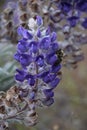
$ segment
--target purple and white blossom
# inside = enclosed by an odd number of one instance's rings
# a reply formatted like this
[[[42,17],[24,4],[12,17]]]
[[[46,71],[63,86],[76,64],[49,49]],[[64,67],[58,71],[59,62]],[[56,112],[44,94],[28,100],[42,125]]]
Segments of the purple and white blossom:
[[[54,93],[53,91],[55,87],[59,84],[60,80],[60,76],[59,78],[58,73],[60,71],[61,67],[60,60],[57,54],[60,49],[58,45],[57,36],[55,32],[51,33],[52,32],[47,33],[48,28],[46,29],[44,28],[43,30],[43,22],[41,17],[37,16],[35,21],[34,19],[35,26],[33,26],[32,30],[30,30],[26,29],[21,26],[18,28],[18,33],[21,37],[21,40],[18,41],[17,49],[17,53],[14,56],[15,59],[20,63],[21,67],[21,69],[17,69],[17,72],[15,76],[16,81],[25,88],[25,85],[30,91],[31,89],[31,93],[37,92],[36,93],[32,100],[34,100],[41,101],[41,105],[42,104],[49,101],[49,105],[51,105],[53,102],[53,96],[54,95],[50,96],[50,93]],[[31,24],[29,21],[29,26],[30,28]],[[38,31],[41,34],[39,35],[38,36]],[[47,103],[46,104],[47,106]]]

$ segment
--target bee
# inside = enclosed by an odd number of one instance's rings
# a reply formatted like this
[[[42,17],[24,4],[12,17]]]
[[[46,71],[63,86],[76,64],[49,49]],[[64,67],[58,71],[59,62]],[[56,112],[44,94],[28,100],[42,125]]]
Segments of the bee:
[[[64,54],[62,50],[60,49],[56,51],[56,54],[58,58],[56,62],[54,64],[55,68],[57,66],[62,62]],[[56,72],[57,76],[61,78],[60,79],[62,78],[62,73],[63,72],[60,71]]]
[[[53,64],[56,66],[62,62],[64,52],[63,54],[63,51],[60,49],[56,51],[56,56],[57,54],[58,60]]]

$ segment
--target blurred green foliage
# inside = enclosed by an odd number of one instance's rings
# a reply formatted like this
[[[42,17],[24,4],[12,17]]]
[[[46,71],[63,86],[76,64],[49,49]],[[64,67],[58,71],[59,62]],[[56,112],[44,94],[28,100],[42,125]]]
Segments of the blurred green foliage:
[[[3,91],[1,90],[5,91],[10,87],[15,84],[14,77],[15,69],[17,68],[17,64],[13,57],[13,56],[15,52],[15,46],[9,43],[8,43],[2,42],[4,43],[0,43],[0,91]]]

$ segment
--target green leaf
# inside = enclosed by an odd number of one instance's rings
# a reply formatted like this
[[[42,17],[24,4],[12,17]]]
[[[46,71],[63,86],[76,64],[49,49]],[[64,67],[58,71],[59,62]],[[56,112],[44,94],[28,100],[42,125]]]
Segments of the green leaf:
[[[15,84],[14,76],[12,76],[14,75],[5,77],[1,80],[0,81],[1,85],[0,86],[0,91],[6,91],[7,90]]]
[[[18,66],[16,61],[14,60],[13,56],[15,52],[15,47],[16,49],[15,45],[13,45],[10,43],[2,43],[4,44],[0,43],[0,91],[5,91],[9,89],[11,87],[13,87],[11,86],[15,84],[14,76],[15,72],[15,71],[17,67]]]

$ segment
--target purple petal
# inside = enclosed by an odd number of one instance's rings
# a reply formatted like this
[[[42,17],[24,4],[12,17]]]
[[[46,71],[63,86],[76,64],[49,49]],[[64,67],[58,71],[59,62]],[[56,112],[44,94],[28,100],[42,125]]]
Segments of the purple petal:
[[[31,41],[29,44],[29,49],[31,53],[37,53],[38,49],[38,42],[35,41]]]
[[[22,56],[18,53],[17,52],[14,56],[14,60],[15,58],[19,63],[20,61],[20,56]]]
[[[26,54],[22,54],[20,58],[20,63],[25,66],[28,66],[32,61],[32,57],[30,55]]]
[[[37,33],[37,37],[39,37],[40,39],[41,35],[41,32],[38,28]]]
[[[50,68],[51,73],[57,73],[61,68],[62,67],[60,63],[59,65],[53,65],[51,69]]]
[[[75,27],[79,19],[79,17],[75,16],[71,16],[73,17],[69,17],[67,20],[69,21],[71,27]]]
[[[80,11],[87,12],[87,1],[85,0],[80,1],[78,4],[77,2],[76,8],[80,10]]]
[[[41,26],[43,23],[43,21],[41,16],[36,16],[38,26]]]
[[[15,75],[15,79],[18,81],[23,82],[25,78],[26,74],[23,70],[16,69],[18,70],[15,71],[19,72]]]
[[[26,39],[30,39],[29,40],[33,38],[32,34],[28,32],[29,31],[21,26],[19,27],[18,27],[17,31],[19,35]]]
[[[49,72],[49,74],[44,77],[43,76],[43,81],[47,83],[48,83],[54,80],[56,76],[55,74],[50,74]]]
[[[44,64],[44,56],[43,55],[39,55],[36,59],[36,62],[41,68]]]
[[[26,52],[27,50],[26,46],[20,42],[19,42],[17,46],[17,49],[22,52]]]
[[[48,72],[50,71],[46,71],[46,72],[39,73],[37,76],[37,77],[42,78],[43,78],[50,73]]]
[[[47,36],[43,38],[40,42],[40,48],[43,49],[47,49],[45,50],[49,49],[49,46],[51,41],[49,36]]]
[[[50,84],[52,90],[53,89],[59,84],[60,80],[59,78],[55,78]]]
[[[71,9],[72,7],[70,3],[66,2],[62,2],[61,1],[60,8],[63,12],[68,13]]]
[[[53,42],[57,39],[57,35],[54,31],[51,35],[51,42]]]
[[[59,48],[58,43],[52,43],[50,46],[51,52],[56,52],[58,49]]]
[[[50,27],[48,25],[48,28],[46,30],[46,35],[50,35],[51,31],[50,32]]]
[[[52,98],[48,98],[50,99],[44,99],[46,100],[42,101],[45,106],[50,106],[54,103],[54,99]]]
[[[53,90],[47,89],[46,89],[43,91],[47,98],[50,98],[54,96],[54,92],[51,91]]]
[[[29,74],[26,76],[26,78],[28,81],[29,85],[34,86],[35,82],[35,77],[33,75]]]
[[[16,80],[22,82],[24,81],[24,77],[22,75],[16,74],[15,77]]]
[[[54,64],[57,60],[58,59],[56,55],[56,54],[51,53],[47,55],[46,60],[48,64]]]

